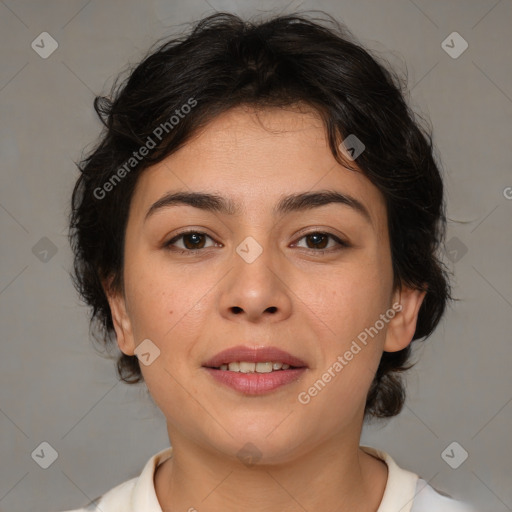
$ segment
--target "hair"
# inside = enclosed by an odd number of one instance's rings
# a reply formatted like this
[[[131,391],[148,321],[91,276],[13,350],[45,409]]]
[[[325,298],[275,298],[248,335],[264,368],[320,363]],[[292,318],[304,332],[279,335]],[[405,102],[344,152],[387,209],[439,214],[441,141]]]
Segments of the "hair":
[[[318,113],[324,123],[330,149],[337,161],[351,168],[339,145],[349,135],[354,133],[366,148],[355,160],[359,169],[384,195],[387,211],[394,288],[404,285],[427,292],[419,310],[413,341],[428,337],[438,324],[451,297],[447,270],[436,253],[445,236],[446,222],[442,179],[435,159],[430,127],[423,127],[404,99],[406,89],[399,74],[361,46],[344,26],[328,15],[326,20],[315,20],[298,14],[274,17],[259,22],[243,20],[234,14],[218,13],[198,21],[188,34],[158,42],[139,64],[130,69],[125,79],[116,78],[109,97],[97,96],[93,105],[103,125],[103,131],[94,149],[77,164],[80,172],[72,194],[69,236],[74,255],[73,281],[84,302],[91,307],[90,327],[96,338],[107,346],[116,345],[114,326],[103,283],[115,292],[123,292],[124,237],[131,200],[140,172],[176,151],[219,114],[242,105],[258,108],[281,108],[306,105]],[[365,419],[392,417],[400,412],[405,401],[405,390],[400,373],[410,368],[411,345],[397,352],[384,352],[368,393],[365,406]],[[117,358],[117,373],[120,379],[130,384],[144,381],[137,357],[121,353]],[[151,140],[152,147],[143,158],[134,159],[134,153]]]

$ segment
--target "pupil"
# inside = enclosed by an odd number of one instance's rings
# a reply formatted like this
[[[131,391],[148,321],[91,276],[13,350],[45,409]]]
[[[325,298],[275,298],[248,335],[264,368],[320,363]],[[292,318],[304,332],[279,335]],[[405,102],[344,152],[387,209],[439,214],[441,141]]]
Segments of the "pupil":
[[[198,242],[200,243],[202,235],[196,233],[193,233],[185,235],[184,239],[185,245],[188,248],[197,249],[198,247]],[[192,240],[190,239],[195,238],[196,242],[193,242],[191,247],[188,246],[190,245],[186,242]]]
[[[313,234],[308,236],[313,240],[313,242],[314,246],[318,248],[319,246],[319,242],[318,238],[323,239],[324,243],[327,239],[328,238],[324,235],[322,234]],[[319,248],[324,248],[325,246],[325,242],[323,245]],[[316,242],[315,240],[316,238]]]

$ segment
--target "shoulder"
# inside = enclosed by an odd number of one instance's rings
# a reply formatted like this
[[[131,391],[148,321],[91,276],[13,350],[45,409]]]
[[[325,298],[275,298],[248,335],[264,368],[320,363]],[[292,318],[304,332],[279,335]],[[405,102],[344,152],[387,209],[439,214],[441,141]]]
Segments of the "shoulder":
[[[148,460],[140,475],[124,482],[111,489],[85,506],[85,508],[63,511],[61,512],[139,512],[143,510],[146,512],[162,512],[156,494],[154,486],[154,478],[156,467],[168,458],[172,456],[172,448],[168,447],[154,455]]]
[[[444,495],[429,485],[424,479],[420,478],[417,474],[400,467],[388,453],[368,446],[360,446],[363,451],[384,461],[388,467],[388,479],[380,505],[377,512],[392,512],[396,511],[407,512],[477,512],[470,505],[453,499]]]
[[[443,494],[432,487],[424,479],[419,478],[417,482],[416,495],[411,512],[431,512],[432,510],[436,510],[436,512],[477,512],[470,504],[455,500],[449,496]]]

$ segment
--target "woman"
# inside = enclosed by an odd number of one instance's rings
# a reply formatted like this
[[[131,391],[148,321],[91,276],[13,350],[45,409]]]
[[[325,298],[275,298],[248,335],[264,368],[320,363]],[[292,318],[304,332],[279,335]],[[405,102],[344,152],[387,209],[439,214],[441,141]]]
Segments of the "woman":
[[[329,27],[298,16],[277,17],[261,23],[248,23],[233,15],[219,14],[200,21],[190,35],[163,43],[137,66],[109,98],[96,98],[95,107],[107,127],[98,146],[84,162],[74,191],[70,234],[75,256],[75,282],[108,343],[115,342],[121,351],[117,366],[119,376],[128,383],[144,381],[165,416],[171,446],[150,458],[140,476],[111,489],[83,510],[118,511],[309,511],[324,510],[374,512],[469,511],[470,507],[438,492],[415,474],[398,467],[387,453],[359,445],[364,420],[397,416],[406,400],[399,373],[407,368],[411,342],[430,336],[443,314],[451,289],[437,251],[444,235],[443,185],[428,132],[419,126],[405,102],[398,79],[366,51],[339,24]]]

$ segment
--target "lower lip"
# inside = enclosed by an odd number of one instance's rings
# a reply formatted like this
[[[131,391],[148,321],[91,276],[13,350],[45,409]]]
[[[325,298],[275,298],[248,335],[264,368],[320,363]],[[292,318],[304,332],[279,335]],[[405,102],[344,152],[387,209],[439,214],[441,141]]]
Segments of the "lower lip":
[[[258,395],[267,393],[292,382],[297,381],[307,368],[299,368],[284,370],[280,370],[267,373],[249,373],[235,372],[227,370],[219,370],[205,367],[205,370],[215,379],[219,382],[245,394],[252,395]]]

